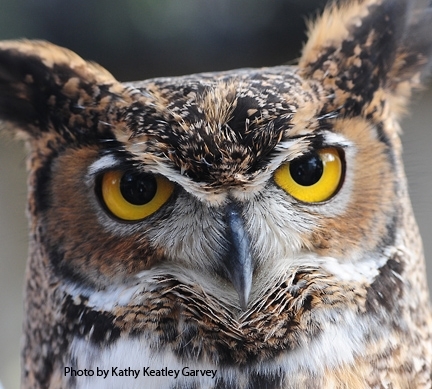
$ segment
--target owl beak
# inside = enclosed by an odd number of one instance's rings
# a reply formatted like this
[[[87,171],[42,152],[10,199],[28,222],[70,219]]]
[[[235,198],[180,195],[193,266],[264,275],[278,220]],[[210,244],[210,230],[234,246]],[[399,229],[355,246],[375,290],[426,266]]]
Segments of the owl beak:
[[[227,237],[229,244],[228,253],[224,260],[225,269],[228,276],[238,294],[240,305],[243,310],[247,309],[248,302],[251,289],[253,272],[254,268],[253,263],[253,259],[250,250],[250,244],[249,237],[244,227],[244,223],[241,216],[241,212],[238,205],[234,203],[227,204],[225,213],[227,224]]]

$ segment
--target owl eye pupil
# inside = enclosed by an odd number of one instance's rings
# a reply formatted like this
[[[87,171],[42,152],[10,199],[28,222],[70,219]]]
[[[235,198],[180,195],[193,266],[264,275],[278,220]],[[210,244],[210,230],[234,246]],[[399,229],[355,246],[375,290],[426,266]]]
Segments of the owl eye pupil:
[[[304,186],[309,186],[313,185],[319,181],[323,174],[323,164],[321,159],[318,154],[313,153],[296,159],[290,163],[289,167],[291,175],[294,181],[298,184]]]
[[[155,197],[157,189],[157,183],[155,178],[153,175],[144,173],[138,173],[130,171],[131,172],[125,172],[122,177],[120,183],[120,189],[121,193],[125,200],[132,204],[137,205],[143,205],[148,203]]]

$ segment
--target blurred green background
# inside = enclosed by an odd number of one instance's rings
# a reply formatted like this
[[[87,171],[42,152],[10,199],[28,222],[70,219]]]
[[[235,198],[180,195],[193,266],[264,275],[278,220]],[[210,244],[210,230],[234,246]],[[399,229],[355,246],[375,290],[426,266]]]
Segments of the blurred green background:
[[[0,39],[30,38],[47,40],[73,50],[86,59],[96,61],[105,67],[118,79],[124,81],[138,80],[156,76],[172,76],[190,73],[245,67],[271,66],[285,63],[298,57],[305,38],[305,18],[315,17],[325,5],[325,0],[158,0],[73,0],[0,0]],[[19,384],[19,343],[22,315],[22,288],[27,250],[27,229],[24,209],[26,193],[25,154],[23,145],[1,136],[0,141],[0,377],[5,389],[17,389]],[[432,256],[432,182],[430,146],[432,142],[432,94],[426,91],[420,98],[415,99],[411,116],[404,121],[404,143],[406,167],[414,206],[424,239],[427,257]]]

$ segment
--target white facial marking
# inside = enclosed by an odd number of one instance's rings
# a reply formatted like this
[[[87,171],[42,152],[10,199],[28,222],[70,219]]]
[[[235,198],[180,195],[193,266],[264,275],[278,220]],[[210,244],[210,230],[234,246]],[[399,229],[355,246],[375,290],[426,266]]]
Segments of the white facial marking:
[[[94,175],[106,169],[110,169],[118,165],[119,161],[112,155],[105,155],[91,164],[88,169],[89,175]]]

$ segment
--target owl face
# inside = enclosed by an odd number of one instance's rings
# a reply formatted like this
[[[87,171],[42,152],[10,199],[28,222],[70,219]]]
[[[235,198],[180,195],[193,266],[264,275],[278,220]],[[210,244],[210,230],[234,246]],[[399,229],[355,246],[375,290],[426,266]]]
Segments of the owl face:
[[[319,267],[327,261],[345,263],[363,259],[365,251],[376,251],[384,238],[393,239],[391,229],[397,210],[394,178],[398,168],[388,157],[395,159],[394,150],[383,142],[377,142],[379,129],[364,119],[343,117],[337,111],[323,112],[323,90],[299,76],[295,68],[284,67],[253,71],[215,74],[209,79],[200,75],[176,79],[162,79],[141,83],[133,87],[133,91],[146,99],[124,108],[122,122],[106,129],[87,148],[71,147],[57,157],[48,174],[54,178],[45,189],[43,201],[49,202],[46,212],[49,252],[53,253],[62,272],[92,288],[106,288],[115,281],[121,284],[146,271],[183,275],[213,292],[218,289],[238,309],[246,309],[251,292],[254,300],[262,299],[263,284],[298,267]],[[348,241],[343,237],[350,230]],[[101,239],[109,245],[100,246]],[[263,279],[257,284],[254,279]]]
[[[335,381],[356,388],[386,382],[412,383],[430,381],[431,355],[422,339],[431,339],[428,301],[420,243],[412,217],[401,159],[398,120],[430,57],[429,13],[409,19],[407,2],[368,1],[329,8],[313,27],[298,65],[203,74],[122,84],[96,64],[86,62],[70,51],[42,42],[4,42],[0,44],[0,116],[16,125],[29,146],[29,209],[32,240],[26,294],[26,344],[23,352],[28,386],[59,382],[66,388],[80,385],[61,376],[62,365],[93,366],[127,358],[128,364],[158,362],[220,368],[219,382],[195,381],[194,387],[254,387],[265,383],[277,387],[334,387]],[[180,388],[190,388],[191,384],[181,381]],[[420,362],[413,366],[413,351]],[[401,378],[400,366],[408,373]]]

